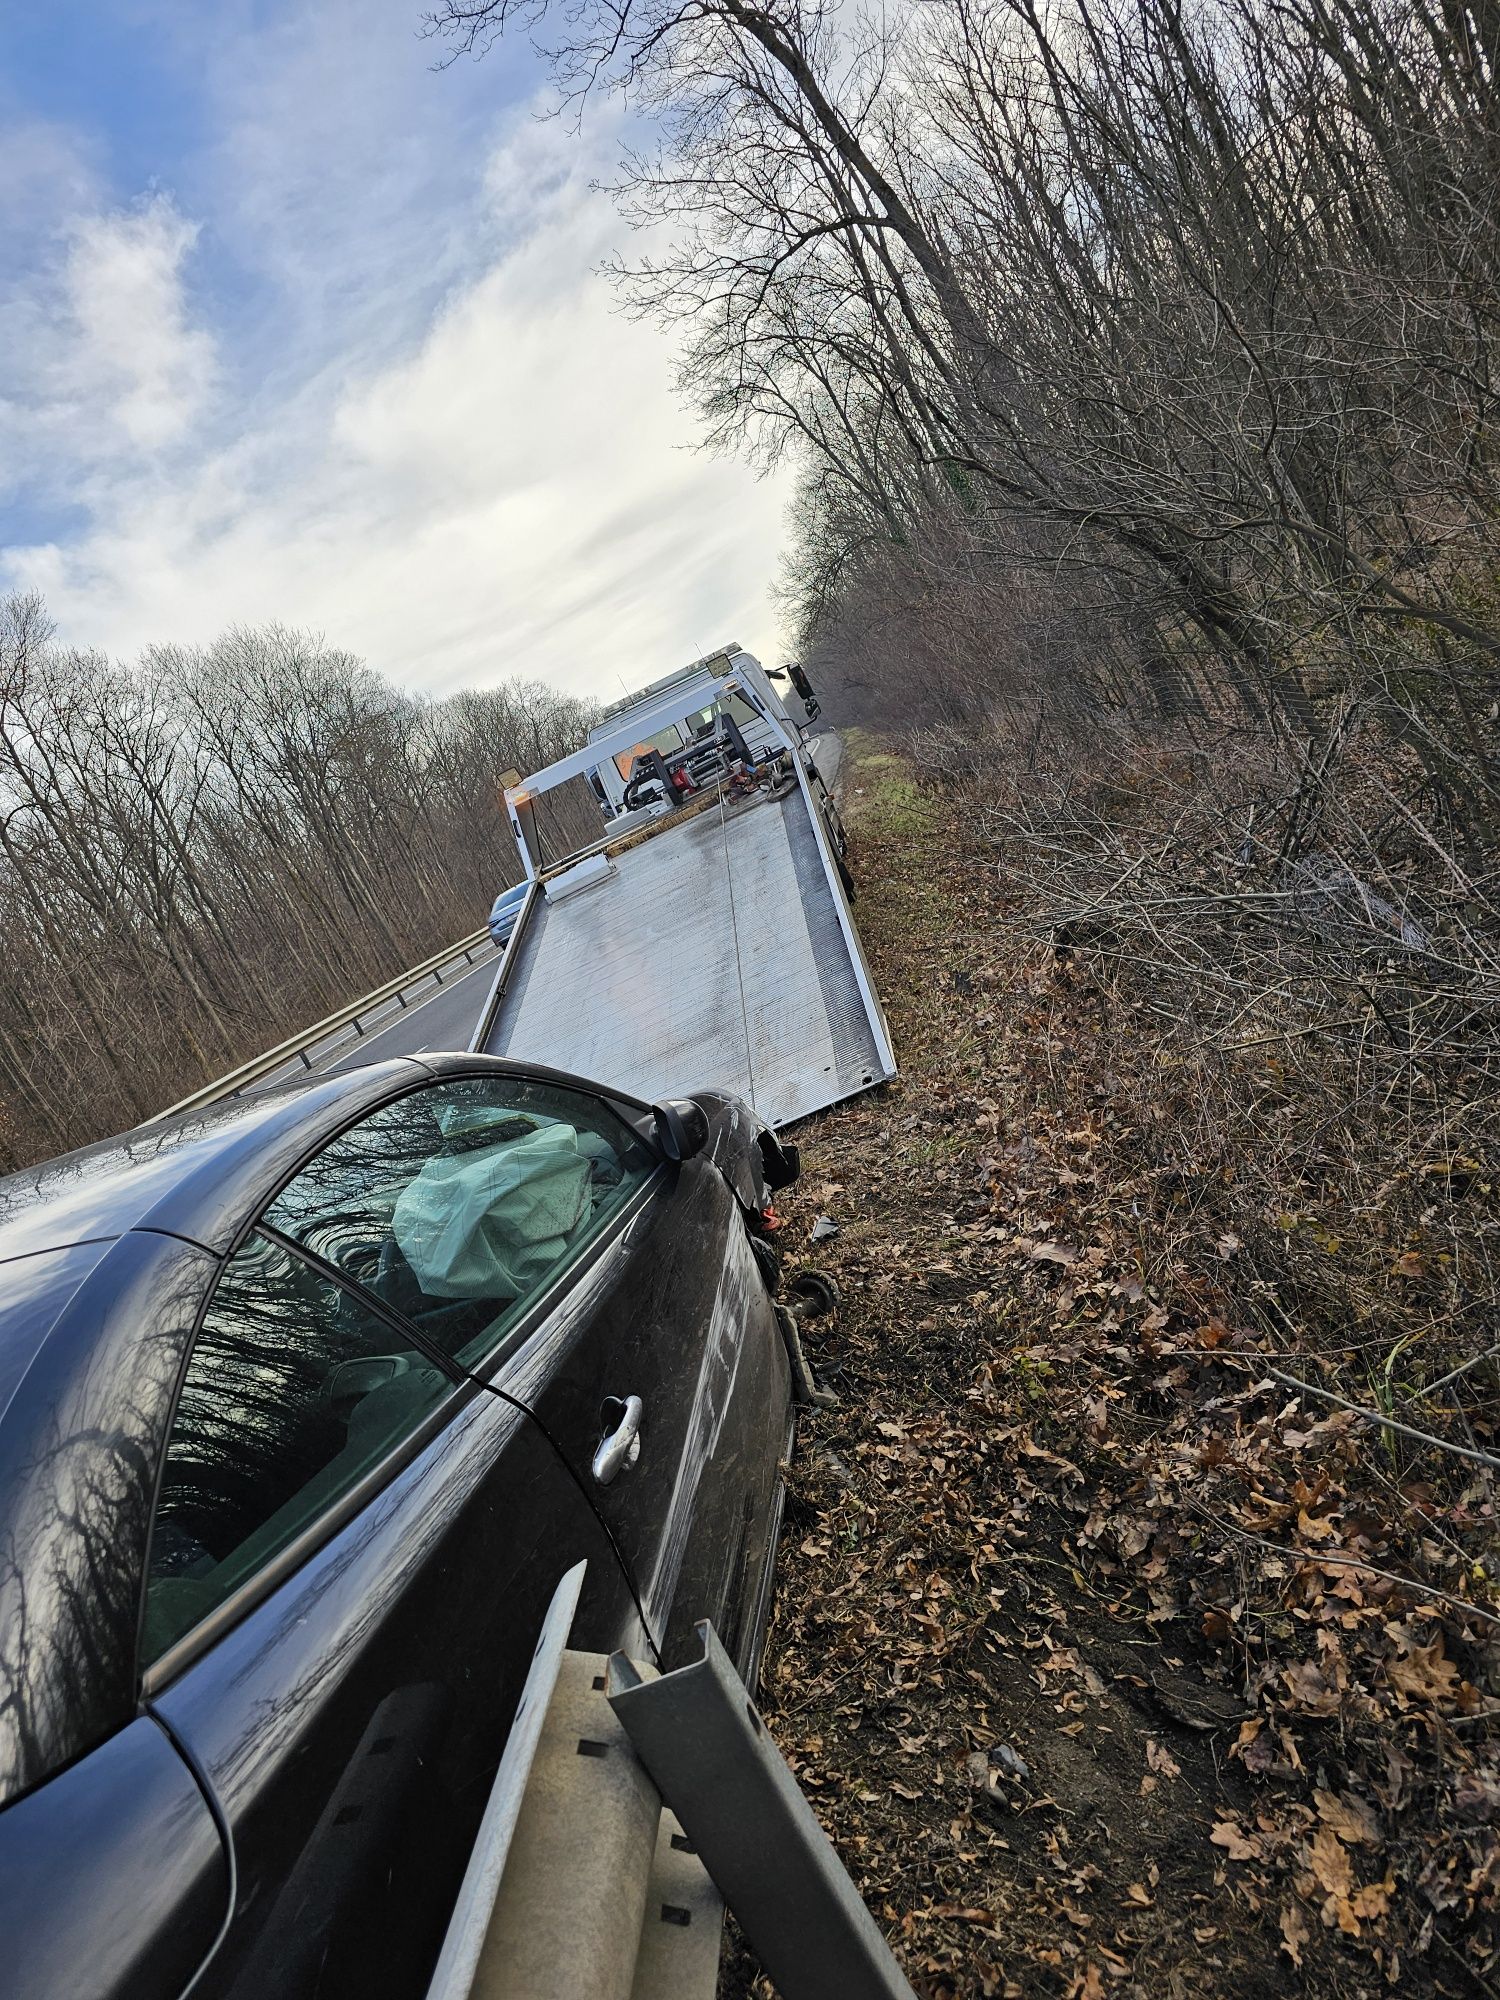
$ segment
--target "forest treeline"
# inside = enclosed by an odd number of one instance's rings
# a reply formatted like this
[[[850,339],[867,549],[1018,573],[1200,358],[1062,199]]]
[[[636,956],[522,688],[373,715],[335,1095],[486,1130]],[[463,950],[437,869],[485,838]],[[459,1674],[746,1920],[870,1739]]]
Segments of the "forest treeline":
[[[499,805],[497,780],[509,768],[535,769],[578,746],[592,711],[541,683],[516,681],[431,702],[401,693],[349,654],[281,626],[231,630],[206,647],[157,646],[129,665],[56,642],[40,600],[24,595],[0,603],[0,1171],[127,1126],[482,925],[496,891],[521,872]]]
[[[586,0],[563,11],[538,0],[445,0],[429,23],[449,55],[475,49],[516,21],[540,28],[564,92],[616,88],[653,114],[658,145],[626,159],[616,194],[661,249],[620,273],[629,305],[679,332],[682,382],[717,442],[797,456],[806,471],[790,581],[810,648],[899,720],[1003,718],[1025,733],[1041,716],[1076,727],[1200,720],[1315,735],[1370,723],[1397,737],[1467,843],[1484,825],[1495,741],[1497,500],[1492,361],[1496,327],[1500,15],[1481,0],[932,0],[908,8],[755,0]]]

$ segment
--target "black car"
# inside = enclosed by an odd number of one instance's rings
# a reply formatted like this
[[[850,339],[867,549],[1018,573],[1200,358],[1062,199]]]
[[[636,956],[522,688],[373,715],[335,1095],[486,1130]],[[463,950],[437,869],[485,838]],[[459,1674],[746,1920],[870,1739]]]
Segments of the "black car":
[[[138,1131],[0,1183],[0,1991],[10,2000],[158,2000],[424,1993],[550,1596],[564,1569],[589,1564],[573,1644],[675,1663],[693,1655],[692,1621],[708,1616],[745,1671],[752,1672],[768,1595],[789,1419],[788,1371],[755,1235],[772,1189],[796,1161],[739,1101],[715,1094],[654,1108],[549,1071],[457,1054],[384,1063]]]

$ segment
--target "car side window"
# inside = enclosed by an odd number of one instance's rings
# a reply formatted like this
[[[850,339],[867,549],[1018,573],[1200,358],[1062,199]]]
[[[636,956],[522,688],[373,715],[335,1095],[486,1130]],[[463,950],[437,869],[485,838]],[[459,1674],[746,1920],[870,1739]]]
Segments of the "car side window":
[[[416,1091],[381,1108],[333,1142],[300,1172],[265,1213],[266,1222],[368,1289],[446,1355],[468,1368],[484,1360],[531,1300],[587,1248],[658,1164],[652,1150],[605,1102],[579,1091],[523,1077],[461,1078]]]
[[[196,1337],[170,1432],[150,1550],[143,1635],[143,1661],[155,1659],[286,1548],[452,1393],[455,1383],[432,1359],[349,1289],[327,1278],[287,1246],[256,1232],[226,1266]]]

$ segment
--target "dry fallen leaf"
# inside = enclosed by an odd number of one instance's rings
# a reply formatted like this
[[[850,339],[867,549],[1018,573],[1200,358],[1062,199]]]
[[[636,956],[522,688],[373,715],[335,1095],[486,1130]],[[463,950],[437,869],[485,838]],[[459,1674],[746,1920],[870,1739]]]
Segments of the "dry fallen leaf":
[[[1308,1853],[1310,1867],[1325,1895],[1336,1898],[1347,1896],[1352,1886],[1352,1876],[1348,1853],[1330,1827],[1321,1826],[1309,1844]]]
[[[1337,1796],[1325,1790],[1317,1790],[1314,1795],[1314,1804],[1320,1818],[1345,1844],[1375,1846],[1380,1845],[1380,1834],[1372,1809],[1358,1798]]]
[[[1257,1840],[1248,1834],[1233,1820],[1221,1820],[1213,1826],[1210,1837],[1212,1843],[1224,1849],[1232,1861],[1245,1861],[1260,1857],[1261,1849]]]
[[[1442,1634],[1438,1632],[1426,1646],[1413,1646],[1406,1658],[1389,1661],[1386,1667],[1387,1681],[1400,1693],[1412,1698],[1437,1703],[1453,1698],[1459,1678],[1458,1668],[1445,1658]]]
[[[1330,1684],[1315,1664],[1301,1660],[1283,1671],[1282,1680],[1288,1692],[1290,1706],[1315,1714],[1332,1714],[1340,1707],[1341,1691]]]
[[[1148,1739],[1146,1746],[1146,1761],[1150,1769],[1167,1778],[1175,1778],[1181,1776],[1181,1767],[1166,1749],[1153,1739]]]
[[[1352,1899],[1353,1912],[1360,1918],[1367,1921],[1384,1916],[1389,1908],[1391,1898],[1395,1891],[1396,1885],[1394,1876],[1388,1872],[1382,1882],[1368,1884],[1358,1889]]]
[[[1460,1776],[1452,1794],[1454,1807],[1461,1813],[1476,1820],[1494,1819],[1500,1822],[1500,1773],[1470,1772]]]
[[[1294,1966],[1300,1969],[1302,1965],[1302,1949],[1309,1942],[1310,1932],[1300,1907],[1290,1902],[1283,1905],[1280,1914],[1280,1926],[1283,1948],[1291,1959]]]
[[[1314,1516],[1303,1510],[1298,1515],[1298,1532],[1305,1540],[1324,1540],[1336,1534],[1336,1524],[1325,1516]]]
[[[1045,1261],[1064,1266],[1070,1265],[1077,1260],[1078,1252],[1076,1248],[1057,1241],[1048,1241],[1032,1246],[1028,1254],[1035,1261]]]
[[[1263,1775],[1276,1762],[1276,1753],[1272,1738],[1265,1728],[1265,1719],[1257,1715],[1242,1722],[1236,1741],[1229,1749],[1229,1758],[1241,1760],[1247,1770]]]

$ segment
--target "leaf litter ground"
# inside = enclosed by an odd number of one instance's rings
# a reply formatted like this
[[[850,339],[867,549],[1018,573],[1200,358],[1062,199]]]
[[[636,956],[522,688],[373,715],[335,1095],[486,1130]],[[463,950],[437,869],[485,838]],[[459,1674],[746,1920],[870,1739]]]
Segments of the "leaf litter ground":
[[[1493,1624],[1396,1580],[1411,1570],[1401,1525],[1375,1517],[1368,1431],[1345,1412],[1303,1406],[1264,1380],[1223,1276],[1233,1237],[1209,1261],[1146,1188],[1128,1027],[1105,1019],[1086,978],[1006,928],[993,858],[954,836],[965,816],[918,786],[899,759],[858,744],[842,787],[860,875],[860,924],[892,1022],[902,1077],[803,1128],[804,1179],[784,1203],[786,1263],[831,1271],[844,1294],[838,1321],[808,1327],[809,1344],[840,1405],[802,1419],[761,1699],[774,1735],[924,2000],[979,1996],[1190,1996],[1492,1992],[1497,1852]],[[730,1931],[720,2000],[770,1992],[747,1947]],[[839,1222],[835,1239],[808,1246],[817,1214]]]

